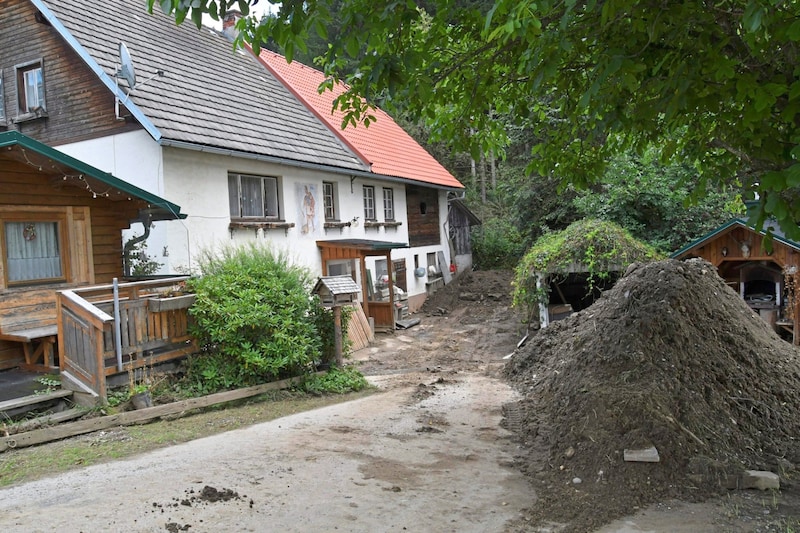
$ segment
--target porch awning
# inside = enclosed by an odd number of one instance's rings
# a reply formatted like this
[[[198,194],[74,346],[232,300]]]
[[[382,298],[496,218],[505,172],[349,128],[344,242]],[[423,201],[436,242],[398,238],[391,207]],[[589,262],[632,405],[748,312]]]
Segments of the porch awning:
[[[77,159],[16,131],[0,132],[0,159],[12,159],[36,167],[42,172],[76,180],[78,185],[82,184],[91,190],[100,189],[103,195],[111,200],[134,197],[147,203],[148,207],[139,211],[139,221],[150,221],[183,219],[188,216],[182,213],[179,206]]]
[[[321,241],[317,241],[318,248],[328,248],[351,249],[363,251],[370,251],[381,252],[396,249],[409,247],[408,243],[401,243],[386,241],[382,241],[363,239],[340,239],[342,240]]]

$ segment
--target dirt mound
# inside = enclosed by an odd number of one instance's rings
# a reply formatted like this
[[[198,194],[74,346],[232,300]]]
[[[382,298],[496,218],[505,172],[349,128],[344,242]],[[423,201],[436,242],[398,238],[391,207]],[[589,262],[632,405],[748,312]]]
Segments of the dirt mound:
[[[623,278],[594,305],[539,332],[506,366],[506,375],[525,396],[514,412],[515,428],[529,453],[523,468],[533,477],[541,499],[534,507],[532,520],[568,523],[567,531],[588,531],[648,504],[672,498],[695,501],[723,492],[725,484],[744,469],[769,470],[779,474],[783,485],[791,482],[800,459],[800,352],[779,337],[719,278],[713,266],[703,260],[668,261],[632,266]],[[625,462],[625,449],[644,449],[653,446],[659,451],[660,463]]]
[[[422,308],[422,312],[429,314],[440,314],[460,310],[479,315],[482,304],[488,307],[495,307],[499,304],[509,305],[511,301],[511,283],[513,279],[513,272],[509,270],[488,270],[484,271],[470,271],[464,272],[455,277],[451,282],[428,297]]]

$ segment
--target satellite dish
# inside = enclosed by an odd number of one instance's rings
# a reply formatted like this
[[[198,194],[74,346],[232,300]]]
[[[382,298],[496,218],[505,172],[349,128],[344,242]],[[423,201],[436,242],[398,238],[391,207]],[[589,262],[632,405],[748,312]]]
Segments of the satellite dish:
[[[123,42],[120,42],[119,47],[120,64],[121,64],[120,68],[117,73],[117,76],[124,78],[127,82],[130,91],[134,89],[136,82],[135,72],[130,54],[126,46]]]

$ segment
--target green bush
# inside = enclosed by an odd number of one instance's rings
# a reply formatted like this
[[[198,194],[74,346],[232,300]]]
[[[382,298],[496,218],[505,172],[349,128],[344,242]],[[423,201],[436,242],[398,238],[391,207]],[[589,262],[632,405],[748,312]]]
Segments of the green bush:
[[[510,222],[501,218],[492,218],[487,220],[480,226],[473,230],[472,239],[473,261],[477,268],[485,270],[497,268],[511,268],[517,264],[524,251],[524,245],[523,238],[518,229]]]
[[[228,247],[218,251],[206,251],[199,262],[200,276],[188,280],[187,285],[198,297],[189,312],[192,319],[192,333],[201,345],[201,352],[189,364],[189,380],[205,393],[236,387],[246,386],[298,375],[309,370],[320,355],[320,342],[313,316],[313,301],[309,294],[312,282],[309,271],[290,262],[286,255],[278,253],[267,247],[252,244],[244,247]]]
[[[305,379],[299,388],[308,393],[317,394],[329,393],[342,394],[349,392],[355,392],[367,388],[369,384],[363,375],[355,367],[345,367],[343,368],[335,367],[323,374],[319,374],[310,376]]]

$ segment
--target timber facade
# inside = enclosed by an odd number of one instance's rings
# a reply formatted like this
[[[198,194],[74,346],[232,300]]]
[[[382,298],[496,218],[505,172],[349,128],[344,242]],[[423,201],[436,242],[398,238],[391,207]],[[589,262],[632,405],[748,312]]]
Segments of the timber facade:
[[[115,277],[122,275],[122,255],[121,230],[130,226],[130,221],[136,218],[143,203],[128,200],[127,196],[115,201],[108,198],[94,198],[87,182],[71,175],[45,170],[52,162],[39,154],[27,151],[15,151],[24,161],[11,160],[5,155],[11,153],[5,149],[0,154],[0,232],[3,252],[2,273],[0,277],[0,333],[9,334],[15,331],[48,326],[52,327],[56,325],[55,291],[98,283],[109,283]],[[54,225],[58,232],[62,267],[59,277],[46,281],[14,281],[9,274],[8,244],[11,237],[6,231],[23,231],[23,240],[32,241],[38,238],[36,234],[37,223]],[[22,343],[0,339],[0,368],[9,368],[26,363]]]
[[[3,14],[3,30],[0,34],[0,70],[2,77],[0,92],[2,107],[0,114],[0,131],[17,131],[51,146],[140,129],[139,125],[129,120],[115,120],[115,97],[98,79],[73,49],[64,45],[63,40],[43,18],[35,7],[27,0],[0,1],[0,10]],[[25,72],[37,67],[41,69],[41,92],[37,96],[33,112],[24,105]]]
[[[434,189],[411,186],[407,186],[406,190],[409,246],[413,247],[417,246],[438,245],[442,239],[439,226],[439,215],[438,192]]]
[[[781,336],[785,336],[796,344],[800,344],[800,306],[795,289],[800,263],[800,244],[787,239],[778,231],[772,237],[771,241],[767,244],[765,231],[758,231],[741,219],[734,219],[673,254],[673,258],[682,259],[697,257],[707,260],[717,268],[719,274],[734,291]]]

